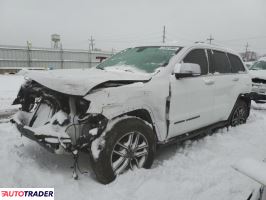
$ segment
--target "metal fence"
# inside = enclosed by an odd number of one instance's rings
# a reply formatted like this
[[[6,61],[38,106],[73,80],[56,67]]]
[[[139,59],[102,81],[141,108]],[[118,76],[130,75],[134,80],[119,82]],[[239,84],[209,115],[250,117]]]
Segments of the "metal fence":
[[[42,69],[56,69],[79,68],[89,68],[99,63],[102,59],[110,57],[113,53],[111,52],[95,51],[67,49],[38,48],[37,47],[9,46],[0,45],[0,70],[9,69],[33,68]]]

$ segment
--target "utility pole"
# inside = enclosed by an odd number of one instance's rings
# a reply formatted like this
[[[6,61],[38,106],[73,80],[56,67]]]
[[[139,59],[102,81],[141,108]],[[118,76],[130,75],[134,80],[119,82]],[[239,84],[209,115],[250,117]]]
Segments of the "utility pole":
[[[63,54],[64,52],[63,51],[63,47],[61,42],[60,44],[60,53],[61,65],[61,69],[65,68],[64,67],[64,63],[63,56],[64,58]]]
[[[27,58],[28,64],[29,69],[31,66],[31,52],[30,51],[32,46],[31,42],[27,41],[27,54],[28,60]]]
[[[90,39],[89,38],[91,50],[93,51],[95,43],[94,44],[95,39],[93,39],[92,35]]]
[[[248,48],[249,46],[248,42],[245,46],[245,61],[248,61]]]
[[[209,38],[206,39],[208,40],[211,45],[212,41],[213,39],[214,41],[214,39],[211,34]]]
[[[88,57],[89,55],[88,60],[88,65],[90,69],[92,66],[92,52],[94,49],[95,42],[93,41],[95,41],[91,35],[91,38],[89,40],[89,46]]]
[[[165,33],[165,26],[163,26],[163,38],[162,42],[165,43],[166,36],[165,35],[166,31]]]

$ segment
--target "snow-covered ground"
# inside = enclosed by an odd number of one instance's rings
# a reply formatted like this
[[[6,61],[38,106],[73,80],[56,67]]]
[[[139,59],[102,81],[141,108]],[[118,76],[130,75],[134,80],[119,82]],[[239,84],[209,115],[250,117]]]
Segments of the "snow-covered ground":
[[[11,104],[18,92],[19,88],[21,84],[24,80],[24,78],[23,76],[7,75],[0,75],[0,111],[2,110],[11,108]]]
[[[72,171],[70,167],[73,163],[72,157],[67,155],[55,155],[48,152],[34,142],[25,138],[21,138],[17,130],[10,123],[0,123],[0,187],[54,187],[55,191],[56,199],[93,199],[97,200],[108,199],[122,200],[151,199],[155,200],[168,199],[197,200],[245,200],[252,189],[258,187],[258,184],[234,170],[231,166],[244,158],[251,158],[262,160],[266,157],[266,105],[259,105],[253,104],[250,117],[249,118],[247,124],[227,130],[222,128],[215,134],[196,141],[189,141],[182,145],[173,145],[159,150],[152,169],[148,170],[143,169],[129,172],[121,176],[115,181],[108,185],[101,185],[96,181],[93,173],[90,168],[89,158],[86,154],[82,154],[80,158],[80,165],[81,169],[89,173],[80,175],[80,180],[76,181],[72,179]],[[10,108],[9,104],[15,96],[23,78],[18,76],[0,76],[0,109]]]

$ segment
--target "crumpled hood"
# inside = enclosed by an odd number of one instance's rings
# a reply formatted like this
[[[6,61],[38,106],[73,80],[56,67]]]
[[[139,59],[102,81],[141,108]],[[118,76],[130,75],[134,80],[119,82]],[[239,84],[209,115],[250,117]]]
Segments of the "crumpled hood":
[[[252,70],[248,71],[250,72],[252,78],[257,78],[266,80],[266,70]]]
[[[147,73],[136,73],[120,71],[109,71],[93,68],[89,69],[67,69],[61,70],[39,71],[26,71],[25,76],[31,79],[46,87],[59,92],[71,95],[83,96],[87,94],[91,89],[100,84],[109,81],[148,81],[152,75]]]

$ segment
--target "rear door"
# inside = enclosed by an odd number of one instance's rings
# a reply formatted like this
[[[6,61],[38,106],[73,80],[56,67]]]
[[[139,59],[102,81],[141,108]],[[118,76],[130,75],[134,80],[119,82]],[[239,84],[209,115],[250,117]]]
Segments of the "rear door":
[[[225,52],[214,50],[208,50],[208,55],[210,63],[210,73],[212,74],[214,81],[215,79],[214,101],[214,110],[213,119],[217,122],[222,121],[227,119],[231,111],[232,99],[237,99],[233,96],[235,95],[233,91],[234,91],[236,84],[238,80],[231,71],[231,67],[228,56]]]
[[[242,62],[239,57],[233,54],[227,53],[231,66],[232,80],[234,86],[233,89],[231,99],[231,106],[230,104],[231,109],[230,109],[231,111],[233,107],[240,93],[241,94],[248,93],[250,92],[249,87],[250,89],[251,83],[250,78]]]
[[[212,122],[213,108],[214,96],[213,98],[214,84],[213,78],[208,75],[208,67],[207,54],[205,49],[194,49],[189,52],[183,59],[183,63],[195,63],[200,65],[201,69],[201,75],[199,76],[176,79],[175,75],[171,75],[170,80],[171,95],[169,115],[169,122],[170,120],[168,138],[170,138],[208,125]]]

